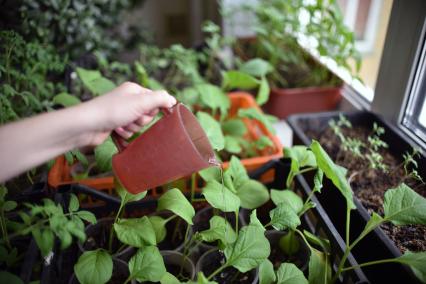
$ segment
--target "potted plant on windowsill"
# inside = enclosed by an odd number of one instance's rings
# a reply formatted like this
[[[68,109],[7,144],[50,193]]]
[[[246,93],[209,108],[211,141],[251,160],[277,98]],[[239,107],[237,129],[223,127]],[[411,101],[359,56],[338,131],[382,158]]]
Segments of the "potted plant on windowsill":
[[[237,42],[236,52],[246,60],[255,57],[261,58],[269,63],[273,69],[267,76],[271,86],[271,90],[269,100],[264,106],[265,111],[281,118],[285,118],[292,113],[313,112],[336,109],[341,99],[340,89],[343,83],[339,78],[319,62],[306,50],[300,45],[302,34],[306,42],[322,56],[333,59],[336,63],[351,72],[353,64],[357,73],[360,67],[359,54],[355,51],[353,34],[344,25],[339,9],[334,1],[324,1],[308,5],[305,1],[293,1],[274,0],[270,1],[262,1],[257,5],[248,6],[248,11],[255,14],[257,21],[256,38]]]

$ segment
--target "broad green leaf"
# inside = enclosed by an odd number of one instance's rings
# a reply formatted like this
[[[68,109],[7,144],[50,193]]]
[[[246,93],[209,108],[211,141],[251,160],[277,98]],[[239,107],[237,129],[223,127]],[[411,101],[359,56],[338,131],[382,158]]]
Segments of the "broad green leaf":
[[[220,168],[216,166],[213,166],[199,171],[200,176],[202,177],[205,182],[211,181],[212,180],[221,181],[221,172]]]
[[[98,145],[94,150],[96,163],[98,168],[103,172],[107,172],[112,170],[112,156],[117,153],[117,149],[113,142],[111,138],[109,136],[109,138],[105,140],[102,144]]]
[[[95,95],[101,95],[115,88],[116,86],[113,82],[106,78],[102,76],[100,72],[96,70],[88,70],[81,68],[77,68],[77,73],[79,77],[82,81],[85,87],[86,87]]]
[[[24,284],[24,282],[17,276],[7,271],[0,271],[0,281],[1,283],[14,284]]]
[[[256,210],[253,211],[250,217],[250,224],[243,227],[240,231],[237,239],[233,246],[227,247],[224,251],[227,260],[227,264],[234,267],[243,273],[255,268],[260,265],[263,261],[267,259],[270,253],[270,246],[269,242],[264,235],[264,229],[262,225],[256,217]]]
[[[201,102],[208,107],[214,111],[219,109],[222,115],[226,115],[230,106],[230,100],[228,96],[218,87],[214,85],[208,84],[198,84],[195,89],[198,91]]]
[[[157,247],[155,246],[147,246],[143,248],[140,248],[136,254],[130,259],[129,263],[129,267],[131,278],[141,282],[147,281],[156,282],[160,281],[167,272],[164,263],[163,259]]]
[[[65,107],[69,107],[81,103],[80,99],[74,96],[64,92],[61,93],[57,95],[52,98],[52,102],[55,104],[57,104],[61,105]]]
[[[128,202],[132,202],[141,200],[142,199],[147,195],[147,191],[142,192],[137,194],[133,194],[127,191],[118,179],[114,179],[115,188],[117,192],[120,197],[122,205],[123,204],[127,204]]]
[[[95,224],[97,220],[96,219],[95,215],[91,212],[87,211],[79,211],[75,213],[77,214],[77,216],[82,219],[92,224]]]
[[[253,89],[258,87],[260,81],[248,74],[238,71],[233,70],[225,72],[224,71],[223,76],[222,87],[226,90],[238,89],[247,90]]]
[[[228,188],[214,180],[210,180],[203,189],[202,193],[205,197],[207,201],[211,206],[220,210],[224,212],[235,212],[239,209],[240,205],[240,200],[238,196],[231,192]]]
[[[255,180],[250,179],[245,181],[242,185],[237,188],[237,195],[240,199],[241,203],[241,207],[248,209],[253,209],[257,208],[266,203],[269,199],[269,194],[267,188],[261,183]]]
[[[255,77],[260,77],[264,76],[274,69],[273,68],[272,65],[268,62],[262,59],[258,58],[254,58],[246,62],[240,66],[239,70],[242,72],[246,73]]]
[[[229,135],[236,136],[242,136],[246,134],[247,132],[247,128],[244,122],[240,119],[235,118],[226,121],[222,123],[222,129],[224,133]]]
[[[341,167],[335,164],[334,163],[322,147],[317,141],[313,140],[313,141],[310,147],[315,156],[318,166],[324,173],[333,183],[339,190],[346,199],[347,206],[351,209],[355,209],[356,207],[353,201],[353,193],[351,188],[345,176],[345,174]]]
[[[98,249],[94,251],[87,251],[82,254],[79,258],[77,262],[74,266],[74,271],[77,278],[80,283],[85,284],[101,284],[105,283],[109,281],[112,275],[113,267],[113,262],[111,256],[104,249]]]
[[[384,211],[385,219],[390,221],[396,225],[422,224],[426,224],[426,199],[417,193],[408,186],[402,182],[397,188],[386,190],[384,197]]]
[[[44,228],[40,229],[34,229],[31,231],[34,238],[38,247],[39,248],[42,255],[42,256],[46,256],[52,251],[54,243],[54,236],[53,232],[49,229]]]
[[[253,107],[249,108],[242,108],[238,110],[238,116],[241,117],[245,117],[250,119],[254,119],[258,121],[264,125],[267,129],[269,131],[274,134],[276,132],[273,126],[266,116],[257,109]]]
[[[282,263],[277,271],[276,275],[277,279],[277,284],[308,284],[308,282],[303,273],[297,266],[292,263]]]
[[[235,137],[229,135],[225,135],[225,145],[224,149],[228,152],[233,154],[237,154],[241,152],[243,150],[239,142],[239,139]]]
[[[197,113],[197,117],[209,140],[212,146],[215,150],[219,151],[223,149],[225,145],[225,141],[219,122],[218,122],[210,115],[204,112],[200,111]]]
[[[254,147],[255,145],[256,149],[262,150],[268,147],[270,147],[274,146],[274,144],[271,139],[267,136],[264,135],[262,136],[254,142]]]
[[[300,145],[296,145],[296,146],[284,148],[284,157],[290,158],[291,160],[291,171],[295,174],[299,172],[302,168],[307,167],[311,167],[315,168],[317,166],[315,157],[312,151],[311,151],[305,146]]]
[[[264,76],[262,76],[256,98],[256,102],[261,106],[267,102],[269,98],[270,89],[269,84],[267,80]]]
[[[160,197],[158,201],[157,211],[165,210],[169,210],[183,219],[192,226],[193,222],[192,220],[195,215],[195,210],[191,204],[182,193],[179,189],[175,188],[169,190]]]
[[[286,255],[291,256],[298,252],[300,248],[300,242],[298,238],[296,237],[295,232],[290,230],[285,235],[280,238],[279,242],[279,246],[281,249]]]
[[[218,240],[220,243],[220,248],[224,248],[228,245],[234,243],[236,239],[236,234],[232,227],[227,220],[222,217],[218,216],[213,216],[210,220],[210,229],[206,230],[199,233],[199,237],[206,242],[213,242]]]
[[[266,259],[260,264],[259,269],[259,283],[262,284],[271,284],[275,283],[276,279],[275,272],[273,266],[273,265],[269,259]]]
[[[129,245],[133,247],[142,247],[146,245],[156,245],[156,235],[154,230],[147,216],[142,216],[144,217],[138,218],[121,219],[116,223],[114,225],[114,229],[116,233],[118,239],[123,243]]]
[[[180,102],[181,102],[187,106],[191,107],[198,103],[199,103],[200,96],[198,91],[194,88],[190,87],[191,88],[186,88],[176,94],[176,99]]]
[[[410,266],[414,273],[421,281],[425,283],[426,281],[426,252],[419,252],[415,253],[411,252],[406,252],[405,254],[395,259],[395,261],[399,262],[406,265]]]
[[[166,272],[160,280],[160,283],[163,284],[181,284],[181,282],[172,274],[168,272]]]
[[[327,255],[311,247],[311,254],[309,262],[309,284],[326,284],[331,283],[331,268],[330,261]]]
[[[159,216],[149,216],[149,221],[150,221],[155,233],[156,238],[156,242],[157,244],[161,242],[165,239],[167,232],[165,225],[167,224],[166,220]]]
[[[374,212],[373,212],[365,227],[363,231],[361,232],[360,237],[362,237],[366,235],[372,231],[385,221],[381,216]]]
[[[322,248],[322,250],[328,253],[331,251],[330,241],[327,239],[321,238],[309,232],[310,231],[303,230],[303,234],[304,234],[307,240],[310,244],[316,245]]]
[[[274,204],[277,205],[283,202],[284,202],[289,206],[297,213],[301,212],[304,203],[300,196],[297,195],[297,194],[290,190],[279,190],[271,189],[271,198]]]
[[[77,197],[75,196],[77,195],[71,194],[70,197],[69,207],[68,208],[69,212],[74,212],[78,210],[79,206],[79,202]]]
[[[249,181],[249,177],[245,168],[242,164],[240,160],[235,156],[232,156],[230,162],[229,167],[226,173],[230,175],[232,179],[234,187],[237,189],[241,187],[248,179]]]
[[[271,225],[277,230],[284,230],[288,229],[295,230],[301,223],[300,219],[297,214],[291,206],[284,202],[279,204],[278,203],[277,207],[270,211]]]
[[[17,202],[9,200],[4,202],[3,207],[2,209],[6,212],[8,212],[14,210],[17,206]]]

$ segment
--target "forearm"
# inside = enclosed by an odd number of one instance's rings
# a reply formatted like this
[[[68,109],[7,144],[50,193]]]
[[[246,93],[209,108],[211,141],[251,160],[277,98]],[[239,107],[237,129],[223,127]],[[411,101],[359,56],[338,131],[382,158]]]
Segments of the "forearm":
[[[85,134],[93,125],[94,110],[83,104],[78,106],[40,115],[0,127],[0,182],[3,182],[10,178],[39,165],[61,154],[78,147],[84,146],[90,143],[89,138]]]

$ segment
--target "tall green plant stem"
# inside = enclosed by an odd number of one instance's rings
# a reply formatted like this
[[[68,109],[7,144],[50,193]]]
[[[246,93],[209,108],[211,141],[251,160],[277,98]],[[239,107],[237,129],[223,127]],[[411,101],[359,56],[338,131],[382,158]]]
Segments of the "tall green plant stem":
[[[225,264],[224,264],[217,269],[209,276],[208,277],[207,279],[210,280],[215,276],[225,269],[226,268],[228,267],[228,263],[226,261]]]
[[[354,266],[349,267],[342,269],[342,272],[347,271],[348,271],[356,269],[363,267],[379,264],[387,263],[396,262],[394,258],[390,259],[385,259],[373,261],[367,262]]]
[[[380,224],[384,222],[384,221],[377,224],[377,225],[369,229],[371,230],[367,231],[363,231],[353,243],[346,247],[343,257],[342,257],[338,267],[338,269],[335,275],[332,280],[332,283],[334,283],[343,271],[346,271],[347,269],[343,267],[350,252],[366,235],[377,227],[381,225]],[[374,264],[375,262],[376,261],[371,262]]]
[[[110,230],[109,240],[108,244],[108,248],[109,252],[112,252],[112,246],[114,234],[114,224],[117,223],[118,220],[125,205],[126,204],[122,201],[120,204],[120,206],[113,223]]]
[[[11,247],[8,234],[5,219],[4,212],[5,211],[1,210],[0,217],[0,223],[3,239],[6,245],[10,250],[11,248]]]

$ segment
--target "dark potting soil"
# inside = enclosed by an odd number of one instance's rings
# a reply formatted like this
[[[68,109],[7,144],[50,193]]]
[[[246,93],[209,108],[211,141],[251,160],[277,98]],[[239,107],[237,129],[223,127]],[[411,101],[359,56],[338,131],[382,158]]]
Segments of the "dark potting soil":
[[[329,127],[324,131],[321,132],[312,130],[305,132],[309,138],[318,140],[333,160],[338,164],[348,169],[348,177],[352,176],[351,185],[355,195],[362,203],[366,208],[370,214],[374,211],[383,216],[383,206],[384,194],[388,189],[395,188],[403,182],[409,186],[422,196],[426,198],[426,186],[405,175],[404,169],[401,163],[403,162],[402,152],[400,157],[396,157],[386,150],[382,148],[379,152],[383,158],[383,163],[388,166],[388,171],[384,172],[380,170],[370,169],[368,160],[355,157],[350,153],[340,148],[341,143],[339,139]],[[381,226],[385,232],[395,243],[402,253],[408,250],[416,252],[422,251],[426,251],[426,226],[421,225],[405,226],[394,226],[391,222]],[[342,128],[343,134],[347,137],[356,138],[367,144],[367,137],[371,134],[372,130],[361,127],[354,127],[352,128]]]
[[[191,276],[188,272],[183,269],[181,271],[181,266],[168,264],[165,264],[167,272],[168,272],[176,277],[180,281],[185,282],[191,280]],[[157,283],[159,282],[143,282],[143,284],[150,284]]]
[[[236,269],[232,267],[228,267],[211,279],[211,281],[215,281],[221,284],[229,284],[234,283],[245,284],[249,284],[253,283],[255,274],[250,271],[245,273],[242,273]],[[210,275],[217,269],[224,264],[225,260],[224,256],[221,252],[211,254],[208,260],[204,260],[202,271],[207,278]]]
[[[125,268],[124,266],[122,270],[121,267],[122,269],[121,265],[117,270],[114,266],[114,268],[111,279],[106,283],[111,284],[120,284],[124,283],[127,279],[129,275],[129,273],[123,269]]]

